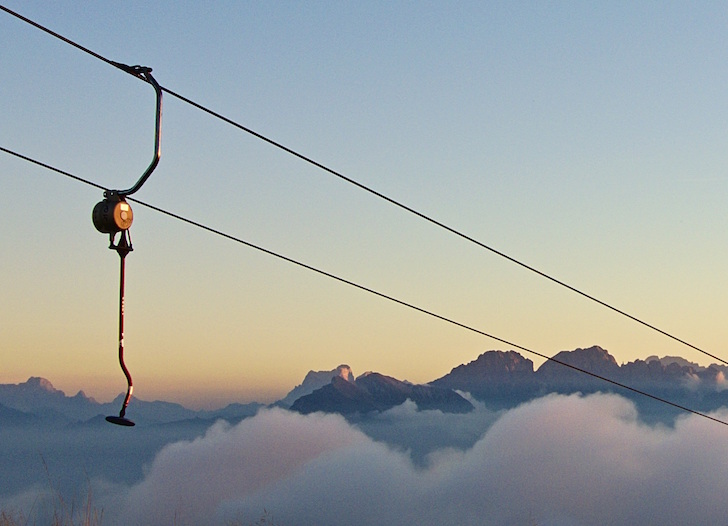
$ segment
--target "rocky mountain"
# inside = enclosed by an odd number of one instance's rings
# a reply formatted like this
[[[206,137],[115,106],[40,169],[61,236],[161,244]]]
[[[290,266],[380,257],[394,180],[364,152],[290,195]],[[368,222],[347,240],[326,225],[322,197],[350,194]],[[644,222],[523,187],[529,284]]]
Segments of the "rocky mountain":
[[[542,388],[552,392],[567,393],[578,391],[587,392],[603,390],[605,382],[595,377],[585,374],[579,370],[570,368],[562,364],[570,365],[582,370],[587,371],[606,378],[617,380],[620,368],[613,356],[598,345],[584,349],[580,348],[572,351],[561,351],[554,356],[552,361],[545,361],[534,375],[537,382]]]
[[[366,373],[353,381],[337,376],[333,377],[329,384],[299,398],[292,404],[291,409],[306,414],[318,411],[348,415],[356,413],[363,414],[375,411],[384,411],[401,404],[410,398],[420,410],[435,409],[450,413],[465,413],[473,410],[472,404],[450,389],[426,385],[415,385],[377,373]]]
[[[330,371],[309,371],[306,375],[302,383],[289,392],[285,397],[275,404],[285,407],[291,407],[296,400],[301,397],[312,393],[316,390],[329,384],[334,377],[339,377],[346,381],[353,382],[354,376],[349,366],[343,364]]]
[[[678,364],[680,366],[692,367],[696,371],[701,371],[707,368],[702,366],[696,363],[691,362],[681,357],[675,356],[666,356],[660,359],[657,355],[648,356],[644,361],[648,363],[654,361],[659,361],[663,366],[668,366],[674,363]]]
[[[560,379],[562,380],[568,376],[582,377],[584,374],[576,370],[565,367],[562,363],[568,364],[590,372],[604,376],[614,375],[619,370],[619,366],[613,356],[599,346],[595,346],[584,349],[579,348],[572,351],[562,351],[558,353],[553,357],[553,361],[545,361],[536,373],[544,380],[553,379]]]
[[[678,357],[651,357],[619,365],[609,352],[598,346],[561,352],[535,370],[531,360],[514,351],[489,350],[468,363],[453,368],[450,373],[425,385],[416,385],[377,373],[365,373],[356,379],[348,365],[341,365],[331,371],[309,371],[302,382],[275,404],[303,413],[321,411],[352,415],[387,410],[410,399],[421,409],[437,409],[450,413],[465,413],[473,409],[472,404],[457,392],[467,392],[493,409],[508,408],[550,393],[572,393],[615,392],[632,399],[643,414],[664,415],[670,406],[576,370],[581,369],[694,410],[707,411],[728,405],[728,365],[700,366]],[[104,416],[119,414],[123,393],[110,403],[100,403],[81,392],[69,397],[44,378],[32,377],[20,384],[0,384],[0,427],[47,424],[104,425]],[[263,404],[233,404],[215,411],[194,411],[174,403],[159,401],[149,402],[133,397],[126,414],[138,424],[164,425],[187,422],[201,428],[217,419],[235,422],[255,414]]]
[[[34,415],[47,420],[82,419],[91,418],[100,412],[101,406],[93,398],[87,397],[81,390],[74,397],[67,397],[64,392],[54,388],[50,381],[37,377],[31,377],[26,382],[18,384],[0,384],[0,404],[13,409]]]
[[[429,383],[434,386],[471,393],[477,399],[482,399],[494,402],[501,400],[506,404],[519,403],[536,396],[538,389],[534,375],[533,362],[514,351],[490,351],[480,355],[477,359],[469,363],[454,368],[449,374]]]
[[[475,361],[457,367],[443,377],[433,381],[431,385],[469,392],[477,399],[496,407],[511,407],[526,400],[551,393],[571,393],[616,392],[630,398],[649,411],[663,411],[663,404],[570,367],[574,367],[691,408],[698,410],[710,410],[728,404],[728,383],[725,376],[728,366],[699,367],[683,359],[672,357],[661,359],[652,356],[647,361],[637,360],[619,366],[614,357],[601,347],[592,347],[560,352],[535,371],[530,360],[524,358],[517,352],[489,351],[479,356]]]

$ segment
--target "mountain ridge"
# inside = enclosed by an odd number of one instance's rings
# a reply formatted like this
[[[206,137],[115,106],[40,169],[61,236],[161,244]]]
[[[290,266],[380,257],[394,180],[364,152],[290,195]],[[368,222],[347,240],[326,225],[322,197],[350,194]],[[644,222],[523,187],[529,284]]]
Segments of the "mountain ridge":
[[[379,373],[369,372],[360,376],[353,381],[348,381],[338,376],[334,376],[329,384],[297,399],[291,406],[291,410],[306,414],[319,411],[346,415],[356,413],[362,414],[385,411],[403,403],[408,399],[413,401],[420,410],[435,409],[450,413],[466,413],[475,409],[470,402],[450,389],[426,385],[415,385]]]
[[[62,391],[55,388],[49,380],[38,377],[30,377],[27,381],[17,384],[0,384],[0,425],[15,425],[34,418],[35,422],[51,424],[67,423],[80,424],[91,422],[107,415],[114,415],[118,413],[125,395],[121,393],[111,402],[101,403],[79,391],[76,395],[68,396]],[[215,411],[202,410],[197,411],[186,408],[180,404],[162,401],[145,401],[132,396],[127,412],[138,423],[162,424],[198,418],[212,420],[217,418],[236,420],[253,415],[263,404],[256,403],[246,404],[232,404]]]
[[[480,354],[475,360],[455,367],[447,374],[428,383],[417,385],[375,372],[367,372],[356,378],[348,365],[341,365],[330,371],[309,371],[301,384],[296,386],[283,398],[274,404],[304,413],[319,411],[345,414],[381,412],[410,399],[421,409],[439,409],[447,412],[462,413],[472,410],[472,404],[459,393],[465,393],[495,409],[507,408],[550,393],[568,393],[618,392],[647,408],[652,402],[654,412],[662,409],[656,402],[550,360],[535,369],[531,360],[514,351],[491,350]],[[728,366],[714,364],[705,367],[674,356],[658,357],[654,355],[619,365],[609,352],[598,346],[558,352],[553,359],[697,410],[705,411],[728,405]],[[75,396],[67,396],[47,379],[31,376],[25,383],[0,385],[0,425],[19,425],[35,422],[73,422],[79,424],[96,420],[100,416],[118,413],[123,394],[108,403],[99,403],[81,390]],[[134,396],[127,412],[139,423],[163,424],[184,421],[224,419],[234,421],[253,415],[265,405],[254,402],[249,404],[232,403],[217,410],[192,410],[173,402],[140,400]]]
[[[552,359],[543,363],[537,370],[529,371],[527,367],[520,366],[520,376],[516,379],[508,367],[492,367],[484,369],[483,363],[498,364],[507,358],[513,362],[512,370],[520,359],[530,362],[514,351],[487,351],[471,362],[455,368],[449,373],[431,382],[431,384],[458,390],[468,390],[473,397],[496,408],[512,407],[524,401],[551,393],[569,394],[573,393],[616,392],[632,400],[642,409],[652,412],[658,412],[665,409],[660,402],[591,375],[586,374],[568,366],[573,366],[598,376],[696,410],[709,411],[728,404],[728,383],[726,377],[728,366],[712,365],[704,367],[673,357],[665,357],[666,366],[659,358],[651,356],[648,361],[638,359],[620,366],[609,352],[598,346],[558,352]]]

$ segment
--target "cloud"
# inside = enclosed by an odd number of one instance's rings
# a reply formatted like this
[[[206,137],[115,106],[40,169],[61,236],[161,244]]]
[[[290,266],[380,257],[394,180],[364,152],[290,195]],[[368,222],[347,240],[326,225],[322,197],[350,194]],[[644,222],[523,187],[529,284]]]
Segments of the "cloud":
[[[409,455],[370,438],[338,416],[316,414],[304,416],[278,409],[267,410],[233,427],[219,423],[197,440],[172,444],[164,448],[149,467],[145,479],[127,492],[123,506],[114,510],[110,502],[104,515],[104,523],[133,524],[251,524],[268,511],[276,524],[359,525],[402,524],[439,525],[527,524],[556,525],[720,523],[728,514],[728,503],[725,499],[725,474],[728,470],[728,428],[694,415],[679,419],[674,428],[641,424],[632,403],[616,395],[590,395],[548,396],[504,413],[469,450],[446,449],[430,456],[426,465],[414,464]],[[397,409],[409,420],[409,407]],[[395,426],[396,413],[387,415]]]
[[[365,432],[367,436],[409,453],[417,465],[425,465],[433,451],[451,448],[468,449],[476,443],[499,417],[503,413],[489,410],[480,402],[471,398],[468,393],[462,393],[473,405],[475,410],[469,413],[461,414],[444,413],[439,410],[418,410],[416,404],[410,400],[387,411],[356,421],[356,426]]]
[[[124,517],[122,524],[169,524],[173,511],[178,521],[191,524],[203,524],[213,516],[216,506],[228,499],[262,491],[272,483],[292,477],[308,462],[338,449],[368,441],[364,434],[348,426],[341,417],[330,415],[314,415],[310,418],[283,410],[276,409],[266,411],[233,427],[223,422],[218,422],[202,437],[195,440],[175,443],[164,447],[152,463],[144,480],[129,490],[126,504],[120,514]]]

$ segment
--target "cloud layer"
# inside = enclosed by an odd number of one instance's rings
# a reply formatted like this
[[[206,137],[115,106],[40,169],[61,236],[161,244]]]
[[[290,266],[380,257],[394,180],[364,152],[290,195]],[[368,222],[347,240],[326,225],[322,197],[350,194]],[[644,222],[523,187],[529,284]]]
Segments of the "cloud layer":
[[[647,426],[639,422],[633,404],[615,395],[544,397],[503,414],[469,450],[443,449],[431,454],[423,465],[413,463],[409,454],[375,441],[338,416],[317,414],[304,416],[277,409],[266,410],[236,426],[217,424],[198,440],[169,444],[148,467],[145,478],[126,492],[103,501],[105,524],[251,524],[268,512],[276,524],[359,525],[404,524],[436,525],[515,524],[565,525],[718,523],[728,517],[728,502],[725,497],[728,468],[728,428],[694,415],[679,420],[674,428]],[[398,417],[407,422],[411,408],[404,407],[387,417],[395,427]]]

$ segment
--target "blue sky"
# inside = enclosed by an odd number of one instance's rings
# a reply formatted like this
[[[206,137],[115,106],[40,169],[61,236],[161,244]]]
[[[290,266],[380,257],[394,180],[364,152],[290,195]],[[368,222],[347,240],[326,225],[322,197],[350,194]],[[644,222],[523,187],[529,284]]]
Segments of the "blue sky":
[[[3,4],[115,61],[151,66],[159,83],[523,261],[720,356],[725,356],[726,178],[727,7],[720,2],[504,3],[189,2],[61,3],[7,1]],[[165,97],[161,162],[138,198],[546,354],[599,343],[621,362],[652,355],[680,355],[706,365],[711,360],[440,230],[169,96]],[[138,395],[200,405],[279,398],[311,369],[329,369],[346,362],[359,374],[369,369],[416,382],[431,380],[499,345],[135,206],[134,251],[127,260],[127,352]],[[104,401],[125,388],[115,355],[118,259],[90,222],[90,212],[102,193],[6,155],[0,155],[0,204],[4,212],[0,318],[0,383],[19,382],[38,374],[71,394],[80,389]],[[140,176],[152,156],[154,96],[151,87],[5,14],[0,12],[0,144],[106,186],[128,187]]]

